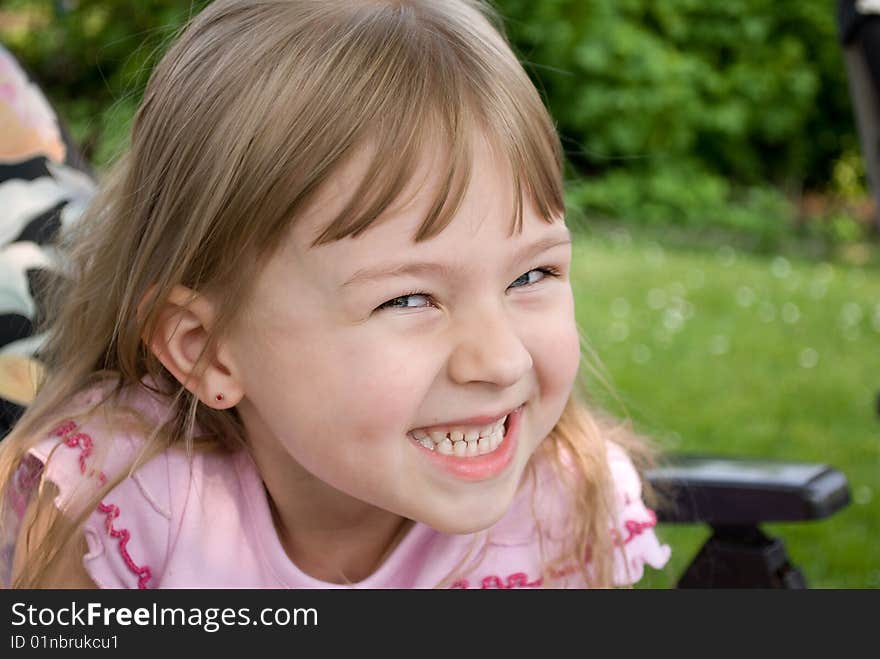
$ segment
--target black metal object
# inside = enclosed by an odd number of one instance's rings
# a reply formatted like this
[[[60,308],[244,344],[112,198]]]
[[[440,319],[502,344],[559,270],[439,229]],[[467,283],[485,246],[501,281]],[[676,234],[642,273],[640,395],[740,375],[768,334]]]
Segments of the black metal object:
[[[758,527],[762,522],[805,521],[828,517],[849,504],[849,488],[845,475],[832,467],[820,464],[693,455],[673,455],[663,467],[647,471],[646,477],[662,498],[657,510],[658,521],[669,523],[705,523],[712,527],[713,533],[694,558],[678,582],[678,588],[807,588],[806,580],[800,570],[791,563],[782,540],[768,536]]]
[[[861,3],[856,0],[837,0],[837,19],[839,40],[842,46],[850,97],[852,102],[861,149],[868,179],[877,205],[874,215],[874,229],[880,232],[880,120],[880,22],[880,10],[869,3]]]
[[[756,526],[717,528],[692,561],[678,582],[677,588],[776,588],[799,589],[808,588],[801,570],[791,563],[781,539],[768,537]]]

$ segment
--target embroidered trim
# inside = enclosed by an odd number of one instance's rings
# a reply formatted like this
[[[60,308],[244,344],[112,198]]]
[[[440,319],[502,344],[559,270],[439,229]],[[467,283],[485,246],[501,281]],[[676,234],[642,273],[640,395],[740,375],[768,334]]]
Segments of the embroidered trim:
[[[129,569],[138,577],[138,589],[146,589],[151,576],[151,569],[147,566],[138,566],[133,560],[127,550],[127,545],[130,539],[130,532],[126,529],[115,529],[113,526],[113,519],[117,518],[120,512],[119,508],[113,504],[107,505],[102,502],[98,506],[98,510],[106,515],[105,522],[105,527],[109,535],[119,539],[118,545],[120,553]]]
[[[646,509],[649,516],[649,520],[642,522],[631,519],[625,521],[623,525],[627,533],[626,539],[622,538],[620,531],[612,528],[611,533],[613,541],[616,546],[622,546],[627,544],[632,541],[635,537],[656,526],[657,520],[655,512],[650,509]]]
[[[490,575],[483,578],[480,583],[480,589],[508,589],[517,588],[540,587],[543,583],[543,578],[539,578],[533,581],[528,581],[528,576],[523,572],[517,572],[507,576],[506,581],[502,581],[501,577],[497,575]],[[468,589],[470,585],[467,579],[459,579],[450,586],[450,589]]]
[[[120,514],[120,510],[116,505],[100,502],[96,509],[105,515],[105,527],[108,535],[118,540],[117,546],[125,564],[138,578],[138,589],[146,589],[151,576],[151,569],[147,566],[138,566],[134,561],[127,550],[127,545],[131,536],[130,532],[124,528],[118,529],[114,527],[113,522]],[[61,437],[65,445],[72,448],[80,448],[79,465],[82,474],[91,476],[95,470],[87,471],[87,459],[91,454],[94,446],[93,441],[89,435],[79,431],[75,421],[68,420],[52,431],[51,435]],[[103,472],[98,472],[97,476],[101,485],[106,484],[107,478]]]
[[[502,584],[501,579],[497,576],[490,576],[483,579],[481,585],[482,589],[495,588],[503,588],[508,589],[515,588],[540,587],[543,583],[543,577],[530,582],[526,574],[521,572],[508,575],[506,584]]]
[[[497,575],[490,575],[483,578],[480,583],[481,589],[506,589],[532,587],[540,587],[543,583],[543,576],[531,582],[525,573],[519,572],[508,575],[505,582]],[[622,538],[622,534],[616,529],[610,529],[613,542],[618,547],[628,544],[636,537],[646,531],[656,526],[657,520],[655,512],[650,509],[646,509],[649,516],[648,520],[643,522],[632,519],[626,520],[623,525],[627,533],[626,539]],[[550,576],[556,579],[570,575],[578,569],[573,565],[567,565],[560,569],[550,569]],[[449,589],[466,589],[471,587],[468,580],[463,578],[456,581],[451,585]],[[631,563],[633,569],[641,568],[641,559],[633,556]],[[589,563],[591,559],[591,548],[588,547],[585,557],[585,563]]]

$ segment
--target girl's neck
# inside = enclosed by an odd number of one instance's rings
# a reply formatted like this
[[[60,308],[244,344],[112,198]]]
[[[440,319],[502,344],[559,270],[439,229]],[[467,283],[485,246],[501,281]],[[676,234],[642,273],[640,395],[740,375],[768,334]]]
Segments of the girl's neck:
[[[264,441],[251,443],[251,452],[264,484],[274,524],[280,543],[291,560],[301,571],[319,580],[332,583],[356,583],[364,580],[377,570],[414,524],[410,520],[358,500],[328,485],[304,469],[277,443]]]
[[[336,526],[324,523],[310,527],[297,520],[290,522],[276,504],[267,487],[267,494],[274,524],[281,544],[288,556],[298,569],[316,579],[330,583],[358,583],[369,577],[381,566],[413,525],[410,520],[373,508],[374,514],[367,513],[355,523]]]

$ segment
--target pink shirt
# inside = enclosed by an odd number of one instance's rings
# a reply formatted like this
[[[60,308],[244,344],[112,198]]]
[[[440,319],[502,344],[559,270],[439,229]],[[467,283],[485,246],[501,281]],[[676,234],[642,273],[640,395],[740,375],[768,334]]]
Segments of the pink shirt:
[[[83,526],[89,550],[82,559],[87,572],[100,588],[336,588],[350,585],[324,582],[303,573],[287,556],[276,534],[263,483],[248,453],[195,452],[191,461],[181,450],[170,449],[143,465],[109,492]],[[537,510],[542,520],[564,520],[562,492],[548,468],[539,477],[533,508],[532,487],[521,488],[507,514],[485,533],[462,535],[440,533],[417,522],[372,576],[350,586],[361,588],[434,588],[456,567],[455,577],[442,585],[474,588],[542,586],[538,536],[531,511]],[[95,418],[83,422],[65,421],[29,452],[13,482],[12,509],[19,518],[52,450],[58,446],[48,463],[47,478],[60,488],[56,503],[63,506],[128,465],[144,441],[137,433],[117,430],[111,436]],[[619,447],[609,443],[609,462],[617,490],[618,516],[610,531],[615,541],[615,582],[621,586],[641,579],[645,563],[659,569],[669,560],[670,548],[659,543],[653,529],[657,518],[641,501],[641,486],[635,469]],[[160,421],[165,410],[160,401],[147,392],[130,393],[127,402],[154,423]],[[84,403],[97,402],[98,391],[81,393]],[[550,526],[548,547],[562,538]],[[102,461],[97,458],[110,445]]]

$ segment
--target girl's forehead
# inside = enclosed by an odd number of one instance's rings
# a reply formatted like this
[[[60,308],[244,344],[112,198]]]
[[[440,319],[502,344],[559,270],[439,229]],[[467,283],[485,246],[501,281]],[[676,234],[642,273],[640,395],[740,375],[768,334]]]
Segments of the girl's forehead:
[[[419,242],[415,240],[435,195],[437,182],[427,170],[413,175],[412,184],[365,232],[314,246],[315,237],[345,208],[362,176],[356,166],[349,166],[325,186],[307,210],[295,221],[286,243],[270,269],[270,282],[293,282],[320,295],[360,296],[396,279],[383,276],[388,273],[437,277],[460,284],[479,281],[484,276],[495,276],[496,271],[515,269],[535,245],[543,244],[547,248],[571,239],[562,217],[552,223],[545,219],[527,199],[523,200],[521,232],[514,231],[514,185],[507,168],[495,166],[490,156],[476,156],[470,183],[449,223],[437,234]]]
[[[414,274],[443,273],[443,278],[460,280],[478,270],[487,272],[497,267],[506,268],[531,246],[542,245],[547,248],[570,240],[570,234],[562,219],[550,224],[529,207],[524,210],[522,232],[511,236],[511,204],[464,204],[448,225],[436,236],[417,243],[413,237],[424,218],[418,209],[406,208],[376,224],[356,238],[350,237],[311,248],[305,240],[297,241],[293,267],[321,290],[348,291],[369,290],[383,281],[386,274]]]

